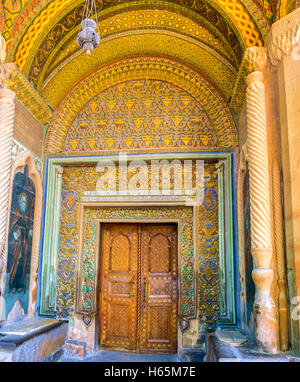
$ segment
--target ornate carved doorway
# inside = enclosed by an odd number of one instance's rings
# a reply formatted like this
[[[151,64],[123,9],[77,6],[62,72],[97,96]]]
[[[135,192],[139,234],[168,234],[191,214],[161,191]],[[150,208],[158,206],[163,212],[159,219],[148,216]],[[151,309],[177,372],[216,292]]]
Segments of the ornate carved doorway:
[[[101,257],[100,310],[100,345],[112,348],[136,352],[176,352],[177,346],[177,226],[173,224],[123,224],[102,224]]]

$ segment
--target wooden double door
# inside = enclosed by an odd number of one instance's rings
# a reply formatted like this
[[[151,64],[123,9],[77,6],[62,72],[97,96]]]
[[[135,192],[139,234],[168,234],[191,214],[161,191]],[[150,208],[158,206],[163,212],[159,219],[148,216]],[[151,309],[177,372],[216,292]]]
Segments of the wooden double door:
[[[177,226],[173,224],[103,224],[101,232],[101,273],[99,314],[100,326],[99,335],[100,345],[121,350],[152,353],[159,352],[176,352],[177,346]]]

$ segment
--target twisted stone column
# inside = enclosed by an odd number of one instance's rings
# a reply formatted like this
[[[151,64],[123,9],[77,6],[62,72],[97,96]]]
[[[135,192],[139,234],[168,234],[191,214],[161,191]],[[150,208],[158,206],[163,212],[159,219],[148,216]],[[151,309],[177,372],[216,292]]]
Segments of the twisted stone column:
[[[265,102],[265,89],[263,81],[263,73],[258,70],[248,75],[247,80],[247,95],[246,93],[247,115],[248,153],[250,180],[250,208],[251,230],[251,248],[254,264],[252,275],[256,288],[254,306],[254,310],[256,337],[257,344],[260,350],[268,352],[277,352],[276,308],[273,300],[271,296],[271,285],[275,274],[271,268],[271,262],[273,253],[272,246],[271,212],[270,197],[269,172],[268,160]]]
[[[11,158],[12,145],[15,109],[15,92],[5,88],[0,88],[0,257],[5,259],[6,235],[7,224],[8,202],[9,188],[10,184]]]

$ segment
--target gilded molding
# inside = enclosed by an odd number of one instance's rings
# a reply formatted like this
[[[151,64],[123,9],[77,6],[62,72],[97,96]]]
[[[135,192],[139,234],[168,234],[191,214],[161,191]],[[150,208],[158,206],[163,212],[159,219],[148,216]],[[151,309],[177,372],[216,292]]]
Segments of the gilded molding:
[[[286,16],[282,19],[273,24],[267,43],[268,53],[272,65],[276,66],[280,64],[281,60],[284,55],[291,55],[296,46],[300,45],[300,8],[291,13]]]
[[[45,103],[41,97],[32,86],[25,77],[19,70],[15,64],[11,63],[0,63],[0,89],[9,89],[15,93],[17,97],[31,112],[42,124],[48,123],[52,115],[52,111],[50,109]]]
[[[275,17],[275,14],[271,15],[269,15],[269,19],[266,14],[266,10],[262,5],[260,9],[259,10],[256,3],[252,0],[241,0],[241,1],[248,11],[254,20],[260,31],[264,40],[265,41],[269,33],[271,25],[270,17]],[[267,7],[268,2],[267,1],[263,4]]]
[[[52,111],[45,103],[42,98],[28,81],[15,64],[3,64],[6,65],[10,65],[11,75],[6,81],[7,86],[16,93],[17,98],[20,100],[35,117],[38,120],[44,125],[48,123],[52,115]]]

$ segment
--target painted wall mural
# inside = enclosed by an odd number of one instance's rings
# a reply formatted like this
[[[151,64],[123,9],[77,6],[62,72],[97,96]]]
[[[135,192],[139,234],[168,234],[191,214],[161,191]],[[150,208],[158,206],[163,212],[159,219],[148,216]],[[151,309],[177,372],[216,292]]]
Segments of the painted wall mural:
[[[65,146],[71,144],[69,151],[76,151],[84,154],[97,152],[98,138],[92,130],[91,141],[85,146],[86,140],[80,139],[83,134],[80,130],[87,127],[87,122],[90,122],[100,135],[102,146],[100,153],[104,150],[119,153],[119,145],[114,149],[108,147],[117,143],[112,141],[115,133],[118,138],[118,128],[125,132],[125,143],[122,136],[120,145],[128,150],[134,150],[131,146],[133,138],[140,137],[138,144],[145,148],[141,148],[135,151],[153,152],[172,151],[195,151],[199,149],[207,151],[222,147],[230,150],[237,145],[237,131],[233,117],[225,101],[214,87],[205,79],[189,67],[165,58],[137,57],[121,60],[95,71],[71,89],[59,105],[47,130],[44,149],[48,154],[65,152]],[[167,105],[164,101],[164,95],[158,92],[159,83],[169,83],[161,89],[167,89]],[[97,97],[101,107],[99,116],[95,115],[93,108]],[[197,134],[197,143],[202,140],[200,147],[195,147],[193,141],[195,137],[190,134],[191,130]],[[143,82],[155,84],[154,94],[149,93],[149,86],[144,87]],[[200,110],[204,109],[205,114],[193,114],[193,104]],[[108,94],[109,105],[105,105],[101,99],[103,93]],[[162,137],[157,137],[157,133],[162,126],[166,127]],[[130,90],[128,97],[123,90],[125,81]],[[107,139],[103,139],[101,132],[108,130],[109,135]],[[141,121],[146,131],[144,135],[140,127]],[[87,151],[91,143],[95,150]],[[218,146],[211,146],[216,138]],[[151,80],[145,80],[145,72]],[[155,136],[154,145],[151,131]],[[129,119],[134,123],[128,126]],[[119,85],[121,91],[116,94]],[[99,122],[96,126],[93,119]],[[173,95],[171,89],[176,89]],[[224,84],[223,76],[220,81]],[[175,93],[179,96],[174,99]],[[92,121],[88,120],[91,114]],[[154,125],[162,119],[161,123]],[[173,103],[174,110],[170,107]],[[85,108],[86,114],[82,113]],[[106,122],[111,125],[106,126]],[[181,113],[177,112],[182,109]]]
[[[12,308],[15,302],[18,299],[26,315],[28,311],[30,272],[33,228],[34,215],[35,195],[36,190],[33,182],[28,175],[28,166],[26,165],[24,169],[24,173],[20,172],[16,172],[13,182],[12,199],[10,217],[8,243],[8,252],[5,297],[6,316]]]
[[[164,148],[176,149],[181,148],[205,148],[218,146],[218,135],[215,127],[202,105],[186,92],[170,83],[156,80],[140,80],[120,83],[104,91],[88,103],[80,112],[68,130],[63,149],[67,153],[74,152],[78,153],[107,150],[135,150],[139,149],[156,150]]]

